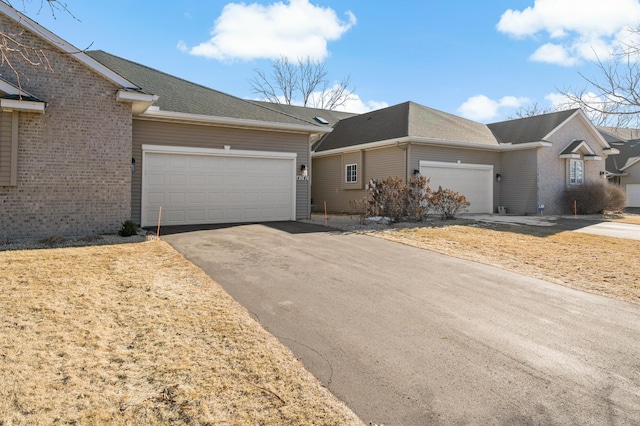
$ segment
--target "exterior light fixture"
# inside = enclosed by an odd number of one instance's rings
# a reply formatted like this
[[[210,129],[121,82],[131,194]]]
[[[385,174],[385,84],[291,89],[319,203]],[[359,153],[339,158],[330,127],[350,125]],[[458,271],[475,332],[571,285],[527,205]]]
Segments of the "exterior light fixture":
[[[131,161],[131,171],[132,173],[135,172],[135,165],[136,161],[135,158],[132,158]]]
[[[307,176],[308,172],[306,165],[302,164],[300,168],[302,176]]]
[[[414,176],[420,174],[420,170],[419,169],[415,169],[414,168],[413,173]]]
[[[502,178],[501,174],[499,173],[497,173],[496,176],[496,180],[497,182],[501,182]]]

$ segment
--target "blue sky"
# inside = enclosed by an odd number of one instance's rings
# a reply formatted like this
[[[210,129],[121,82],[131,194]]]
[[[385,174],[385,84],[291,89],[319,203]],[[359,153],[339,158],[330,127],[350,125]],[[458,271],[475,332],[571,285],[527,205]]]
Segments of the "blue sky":
[[[270,59],[281,55],[295,57],[306,56],[324,60],[332,78],[338,80],[350,74],[358,99],[346,108],[358,113],[409,100],[481,122],[499,121],[514,115],[519,106],[535,104],[545,107],[558,102],[558,89],[585,85],[578,72],[590,76],[598,74],[591,61],[596,57],[605,58],[618,41],[631,38],[624,28],[640,23],[640,0],[475,0],[457,1],[275,0],[241,2],[209,0],[126,0],[96,1],[64,0],[77,20],[62,12],[52,16],[45,7],[36,15],[38,0],[25,9],[30,17],[78,48],[99,49],[186,79],[239,97],[255,99],[248,82],[256,68],[268,70]]]

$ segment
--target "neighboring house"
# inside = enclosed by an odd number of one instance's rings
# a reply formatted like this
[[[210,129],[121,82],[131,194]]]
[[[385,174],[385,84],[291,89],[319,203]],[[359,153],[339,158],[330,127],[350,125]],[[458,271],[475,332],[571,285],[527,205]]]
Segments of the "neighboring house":
[[[309,181],[296,177],[304,175],[310,164],[310,142],[331,128],[194,84],[100,51],[82,52],[0,1],[0,27],[25,45],[44,49],[51,70],[14,61],[18,76],[4,62],[0,68],[0,127],[0,238],[54,235],[73,236],[116,231],[124,220],[131,219],[145,226],[156,224],[162,206],[162,223],[166,225],[231,222],[252,222],[301,219],[309,216],[310,196]]]
[[[640,207],[640,130],[636,129],[615,128],[607,127],[599,127],[600,132],[612,147],[619,150],[619,154],[606,159],[606,168],[608,177],[611,182],[619,185],[625,190],[627,198],[627,207]]]
[[[562,201],[562,193],[569,187],[603,179],[605,171],[604,157],[615,153],[581,110],[572,110],[484,125],[411,102],[401,104],[341,120],[332,131],[314,145],[313,162],[312,203],[322,207],[326,201],[328,212],[354,212],[350,201],[364,197],[366,185],[370,178],[381,179],[391,176],[406,180],[419,173],[430,179],[430,186],[435,189],[441,186],[461,193],[471,202],[468,213],[493,213],[503,206],[508,213],[536,214],[543,205],[545,214],[557,214],[567,210]]]

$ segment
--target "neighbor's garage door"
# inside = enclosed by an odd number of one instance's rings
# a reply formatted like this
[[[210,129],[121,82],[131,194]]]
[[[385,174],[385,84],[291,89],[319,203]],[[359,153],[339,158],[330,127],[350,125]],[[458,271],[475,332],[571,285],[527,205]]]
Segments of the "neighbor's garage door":
[[[493,213],[493,165],[488,165],[424,161],[420,161],[420,173],[430,180],[430,187],[436,191],[440,185],[443,189],[449,189],[457,192],[465,196],[470,203],[466,212],[471,213]]]
[[[160,207],[162,207],[162,225],[256,222],[295,220],[295,153],[255,153],[247,151],[217,150],[191,150],[183,148],[174,148],[180,152],[167,152],[170,148],[143,148],[142,226],[157,225]]]
[[[627,207],[640,207],[640,184],[626,184]]]

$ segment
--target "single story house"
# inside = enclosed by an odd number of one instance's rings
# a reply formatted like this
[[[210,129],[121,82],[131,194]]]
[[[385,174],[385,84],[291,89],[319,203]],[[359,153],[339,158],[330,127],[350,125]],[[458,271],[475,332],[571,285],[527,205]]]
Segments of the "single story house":
[[[381,179],[391,176],[406,180],[418,173],[430,179],[432,189],[440,186],[462,193],[470,202],[468,213],[495,213],[503,206],[508,213],[530,214],[543,213],[558,214],[568,210],[562,201],[562,192],[569,187],[603,179],[605,175],[605,157],[616,153],[580,109],[576,109],[484,125],[411,102],[401,104],[340,120],[334,127],[334,131],[323,136],[313,147],[312,203],[318,206],[326,205],[329,212],[354,212],[351,201],[365,196],[365,187],[370,178]]]
[[[640,207],[640,130],[636,129],[602,127],[598,127],[603,136],[613,148],[618,149],[620,154],[607,158],[606,163],[607,174],[610,182],[620,185],[625,190],[627,198],[627,207]]]
[[[0,1],[0,25],[3,30],[16,35],[17,42],[46,54],[48,66],[35,66],[16,59],[0,68],[0,238],[33,237],[52,235],[74,236],[117,231],[123,221],[131,219],[144,226],[157,225],[162,206],[161,220],[163,225],[233,222],[256,222],[307,218],[310,213],[310,144],[320,136],[331,131],[331,127],[318,121],[307,120],[189,82],[101,51],[83,52],[4,3]]]

